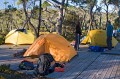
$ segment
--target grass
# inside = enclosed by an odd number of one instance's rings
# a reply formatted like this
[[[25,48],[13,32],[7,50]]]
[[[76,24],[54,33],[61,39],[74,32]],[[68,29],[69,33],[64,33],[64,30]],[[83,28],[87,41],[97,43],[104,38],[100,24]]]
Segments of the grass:
[[[54,78],[40,77],[33,78],[33,76],[31,75],[21,73],[10,69],[10,65],[2,64],[4,65],[0,65],[0,79],[54,79]]]
[[[6,65],[4,64],[0,66],[0,79],[32,79],[32,76],[30,75],[25,74],[21,73],[18,72],[10,69],[10,65]]]

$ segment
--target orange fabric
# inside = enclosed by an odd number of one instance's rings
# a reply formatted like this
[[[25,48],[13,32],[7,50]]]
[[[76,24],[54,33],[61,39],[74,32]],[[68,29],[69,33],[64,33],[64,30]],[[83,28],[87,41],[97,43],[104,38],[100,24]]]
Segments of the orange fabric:
[[[59,67],[55,67],[55,72],[64,72],[64,68]]]
[[[38,56],[44,53],[49,53],[53,56],[56,61],[62,62],[66,62],[71,61],[69,60],[77,54],[75,50],[65,38],[59,35],[55,34],[46,34],[48,35],[43,35],[38,38],[30,47],[25,53],[24,56],[27,56],[38,55]]]

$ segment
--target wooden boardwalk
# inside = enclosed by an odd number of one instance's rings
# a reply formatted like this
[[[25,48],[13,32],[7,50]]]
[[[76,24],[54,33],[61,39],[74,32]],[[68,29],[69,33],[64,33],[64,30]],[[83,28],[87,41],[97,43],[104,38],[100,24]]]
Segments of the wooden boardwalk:
[[[58,79],[120,79],[120,55],[118,55],[118,53],[120,54],[120,52],[119,47],[118,49],[114,49],[111,51],[105,51],[105,54],[102,53],[102,54],[99,52],[88,52],[88,50],[84,50],[86,49],[79,51],[78,55],[79,53],[79,55],[74,58],[74,59],[65,66],[65,71],[63,72],[55,72],[49,75],[48,77]],[[115,55],[111,54],[108,54],[108,52],[113,53],[113,52],[117,53],[117,56],[115,53]]]
[[[101,54],[100,52],[89,52],[87,48],[81,47],[81,49],[76,57],[73,58],[70,62],[65,65],[65,71],[63,72],[55,72],[47,76],[47,77],[55,79],[120,79],[120,55],[118,55],[120,52],[120,44],[119,47],[114,49],[110,51],[105,51],[105,52]],[[18,64],[22,61],[21,57],[20,59],[14,58],[13,59],[12,54],[16,52],[17,50],[21,50],[19,49],[10,49],[6,48],[4,49],[0,47],[0,64],[7,64],[5,63],[15,65],[16,63]],[[108,53],[112,53],[110,52],[115,53],[117,52],[117,55],[111,54]]]

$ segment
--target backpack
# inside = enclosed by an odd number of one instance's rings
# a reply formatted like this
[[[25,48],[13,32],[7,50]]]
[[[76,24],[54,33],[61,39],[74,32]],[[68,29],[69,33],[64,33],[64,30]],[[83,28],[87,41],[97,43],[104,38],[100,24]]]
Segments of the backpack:
[[[33,63],[25,60],[24,60],[19,64],[19,68],[23,70],[33,70],[34,68],[34,67]]]
[[[45,53],[47,54],[42,54],[39,58],[36,69],[34,70],[36,71],[38,75],[43,76],[50,74],[49,73],[50,66],[52,61],[54,61],[54,59],[51,54]]]

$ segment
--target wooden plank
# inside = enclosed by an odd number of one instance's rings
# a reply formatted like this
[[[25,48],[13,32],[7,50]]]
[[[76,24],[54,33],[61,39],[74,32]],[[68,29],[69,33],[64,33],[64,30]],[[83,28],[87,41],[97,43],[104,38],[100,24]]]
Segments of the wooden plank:
[[[69,70],[69,72],[65,74],[61,77],[59,78],[62,79],[72,79],[76,78],[76,76],[80,74],[82,72],[95,60],[100,54],[95,53],[91,53],[90,51],[90,55],[87,57],[86,58],[86,59],[78,63],[77,63],[75,67]]]
[[[99,68],[99,71],[94,75],[93,79],[95,78],[99,79],[103,79],[106,73],[110,66],[109,61],[114,57],[112,56],[106,55],[106,58],[108,59],[101,61],[102,63],[101,62],[102,66],[100,70]]]
[[[104,60],[102,64],[103,64],[102,68],[98,71],[99,72],[95,74],[98,74],[94,76],[93,79],[103,79],[106,73],[110,66],[109,61],[110,63],[110,61],[113,57],[114,56],[106,55],[106,57],[109,57],[105,60]]]
[[[102,69],[103,69],[104,64],[103,66],[104,62],[105,61],[109,59],[107,58],[110,58],[105,56],[105,59],[100,61],[99,60],[99,64],[96,64],[96,71],[94,71],[86,78],[91,79],[98,77],[100,74],[98,72]]]
[[[82,52],[77,54],[80,54],[77,56],[71,61],[65,65],[65,71],[63,72],[55,72],[47,76],[53,78],[58,78],[62,76],[64,74],[68,72],[69,72],[69,70],[75,67],[77,63],[79,63],[81,61],[85,60],[88,55],[89,57],[90,53],[88,52]],[[78,60],[79,60],[79,61],[78,62]]]
[[[111,73],[110,77],[108,78],[114,79],[116,74],[116,72],[118,68],[118,62],[117,65],[115,65],[112,72]]]
[[[114,68],[117,64],[116,60],[117,62],[117,57],[115,56],[114,55],[113,59],[110,60],[110,66],[103,79],[108,79],[110,76]]]
[[[115,78],[116,79],[120,79],[120,64],[119,67],[116,73]]]
[[[94,73],[92,72],[96,72],[98,69],[97,70],[98,66],[102,66],[99,64],[103,59],[104,61],[106,57],[107,56],[103,55],[99,57],[98,57],[95,62],[94,62],[84,71],[76,78],[79,79],[88,79],[88,77],[92,74]],[[96,65],[97,63],[97,67]]]
[[[115,77],[115,79],[120,79],[120,60],[118,66],[118,67]]]
[[[104,61],[106,57],[103,55],[101,56],[95,60],[95,62],[90,65],[85,71],[88,72],[80,79],[89,79],[93,77],[95,73],[96,71],[97,73],[97,71],[101,66],[101,64],[99,64],[103,59]],[[82,76],[81,75],[77,78],[78,79]],[[84,71],[83,70],[83,72],[84,72]]]
[[[115,64],[118,64],[118,62],[116,62],[116,56],[119,57],[116,55],[114,55],[110,54],[112,55],[107,54],[103,54],[101,55],[95,52],[94,53],[92,52],[87,52],[87,51],[83,53],[83,50],[81,54],[80,52],[80,55],[75,57],[71,62],[67,63],[65,68],[65,72],[56,72],[48,76],[48,77],[60,79],[77,79],[75,78],[80,79],[101,79],[105,78],[104,79],[108,78],[112,79],[113,78],[120,79],[120,78],[116,78],[119,77],[119,72],[120,72],[118,68],[119,66]],[[115,66],[117,66],[117,70],[116,68]],[[118,57],[119,61],[120,61],[120,60]],[[101,59],[102,58],[104,59]],[[112,77],[113,76],[115,77]]]

